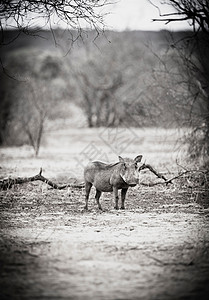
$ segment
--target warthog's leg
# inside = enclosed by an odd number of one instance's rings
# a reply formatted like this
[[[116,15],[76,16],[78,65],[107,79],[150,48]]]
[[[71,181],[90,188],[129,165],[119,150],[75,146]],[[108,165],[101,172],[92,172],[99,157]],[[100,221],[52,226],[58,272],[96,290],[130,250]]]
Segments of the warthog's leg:
[[[100,205],[99,199],[101,195],[101,191],[100,191],[96,189],[96,193],[95,198],[97,202],[97,204],[99,209],[102,210],[101,203]]]
[[[89,195],[92,185],[93,184],[89,182],[85,182],[85,194],[86,192],[85,196],[85,200],[86,204],[84,208],[85,209],[87,210],[88,208],[88,203]]]
[[[119,209],[118,204],[119,197],[118,196],[118,188],[114,187],[113,186],[113,191],[115,202],[115,207],[113,208],[118,209]]]
[[[125,209],[124,205],[125,201],[125,199],[128,188],[126,189],[127,188],[121,190],[121,209]]]

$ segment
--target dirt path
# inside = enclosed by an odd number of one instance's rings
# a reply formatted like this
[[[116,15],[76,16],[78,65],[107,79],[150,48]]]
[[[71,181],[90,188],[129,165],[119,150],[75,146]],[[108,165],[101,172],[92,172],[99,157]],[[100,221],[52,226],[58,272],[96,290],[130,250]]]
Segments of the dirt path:
[[[139,187],[133,188],[129,193],[125,211],[114,211],[111,194],[105,194],[102,204],[105,212],[98,211],[92,195],[90,202],[90,211],[83,211],[83,190],[75,190],[55,191],[47,188],[41,183],[32,183],[1,193],[2,218],[1,227],[1,292],[4,299],[205,299],[209,291],[208,285],[209,271],[209,210],[194,201],[187,191],[177,193],[174,188],[165,188],[151,189]]]

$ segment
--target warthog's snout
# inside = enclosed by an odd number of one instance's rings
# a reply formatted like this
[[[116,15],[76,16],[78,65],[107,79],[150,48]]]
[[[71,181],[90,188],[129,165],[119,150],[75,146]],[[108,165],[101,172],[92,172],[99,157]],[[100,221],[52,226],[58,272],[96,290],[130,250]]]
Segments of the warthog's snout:
[[[86,203],[85,208],[88,209],[88,201],[89,195],[92,185],[96,188],[96,196],[95,196],[99,209],[101,209],[101,206],[99,200],[102,192],[108,192],[113,191],[115,200],[115,208],[118,209],[118,190],[121,189],[121,209],[124,209],[124,204],[127,191],[129,187],[133,187],[137,185],[139,180],[139,176],[137,163],[141,162],[142,156],[141,154],[134,159],[127,158],[123,158],[119,156],[119,162],[112,164],[108,164],[97,161],[88,164],[84,170],[84,174],[86,194]]]
[[[124,159],[120,157],[119,156],[120,161],[122,165],[121,164],[120,175],[121,177],[128,186],[135,186],[137,183],[138,185],[139,178],[138,167],[137,162],[139,162],[137,159],[137,161],[129,159]]]

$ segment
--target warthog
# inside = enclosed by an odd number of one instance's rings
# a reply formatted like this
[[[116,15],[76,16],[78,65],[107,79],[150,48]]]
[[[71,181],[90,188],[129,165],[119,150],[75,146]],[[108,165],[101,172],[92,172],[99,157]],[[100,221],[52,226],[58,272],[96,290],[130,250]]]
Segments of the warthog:
[[[119,156],[119,162],[112,164],[108,164],[101,162],[97,161],[91,162],[85,167],[84,172],[85,186],[85,190],[86,194],[85,199],[86,202],[85,209],[88,209],[88,203],[89,195],[92,185],[96,188],[96,194],[95,196],[99,209],[102,209],[99,200],[102,192],[109,192],[113,191],[115,202],[115,209],[118,209],[118,190],[121,189],[121,209],[125,209],[124,204],[127,191],[130,186],[133,187],[138,183],[139,177],[138,168],[137,163],[141,161],[143,155],[139,155],[134,159],[127,158],[123,158]]]

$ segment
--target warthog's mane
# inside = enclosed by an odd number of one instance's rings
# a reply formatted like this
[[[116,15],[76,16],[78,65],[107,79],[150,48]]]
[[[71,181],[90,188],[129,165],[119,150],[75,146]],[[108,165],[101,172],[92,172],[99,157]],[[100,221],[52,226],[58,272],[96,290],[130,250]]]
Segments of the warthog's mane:
[[[96,166],[104,169],[108,169],[113,167],[119,164],[121,162],[112,163],[110,164],[98,161],[93,161],[94,165],[96,165]]]
[[[93,161],[93,164],[97,167],[101,169],[111,169],[111,168],[120,164],[123,164],[123,162],[119,162],[121,161],[114,163],[107,163],[99,161]],[[124,159],[124,163],[134,163],[133,159],[127,158],[122,158]]]
[[[106,168],[110,168],[117,165],[121,163],[123,163],[123,161],[121,161],[114,163],[110,163],[99,161],[93,161],[94,164],[98,166]],[[130,158],[123,158],[125,164],[126,162],[129,163],[134,163],[134,160]]]

